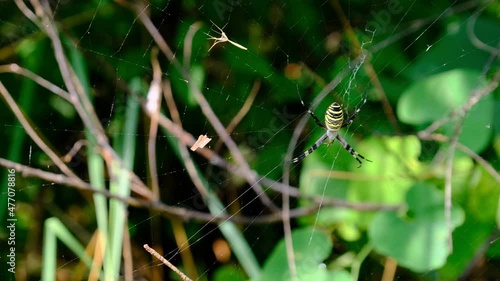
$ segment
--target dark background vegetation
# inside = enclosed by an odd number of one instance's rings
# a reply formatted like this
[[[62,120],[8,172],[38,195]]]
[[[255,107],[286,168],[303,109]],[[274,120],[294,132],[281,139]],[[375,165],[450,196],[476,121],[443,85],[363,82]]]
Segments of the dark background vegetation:
[[[247,1],[227,0],[205,1],[72,1],[48,1],[69,63],[75,68],[112,147],[123,158],[132,146],[135,155],[129,167],[149,187],[156,176],[160,187],[159,201],[167,205],[220,216],[207,206],[217,201],[203,201],[178,147],[192,145],[160,123],[155,150],[157,173],[151,176],[147,146],[152,118],[139,107],[134,131],[126,128],[131,103],[143,105],[154,74],[151,55],[157,44],[140,19],[141,13],[151,19],[189,77],[189,81],[161,49],[158,57],[163,82],[169,80],[183,129],[195,138],[206,133],[212,140],[208,147],[228,164],[241,168],[241,163],[227,147],[203,110],[204,106],[190,87],[197,87],[225,128],[248,103],[252,106],[229,134],[256,177],[286,183],[302,194],[290,197],[290,209],[299,211],[290,221],[299,280],[441,280],[500,280],[498,229],[500,225],[499,188],[500,121],[499,82],[500,5],[493,1]],[[181,280],[169,268],[156,266],[158,262],[141,248],[148,243],[195,280],[286,280],[289,274],[282,219],[283,193],[271,188],[277,186],[261,180],[268,198],[278,207],[273,209],[245,176],[245,172],[224,169],[200,153],[188,151],[206,188],[220,200],[226,213],[249,218],[252,222],[233,224],[258,263],[260,277],[250,275],[243,260],[233,253],[236,243],[213,221],[182,217],[145,205],[129,206],[125,214],[128,234],[119,238],[128,242],[133,276],[127,275],[127,264],[120,264],[119,277],[125,280]],[[50,38],[39,27],[23,15],[13,1],[0,1],[0,80],[39,134],[61,158],[81,139],[93,140],[73,105],[24,76],[8,72],[6,64],[15,63],[66,90]],[[16,279],[38,281],[43,271],[54,271],[58,279],[89,278],[89,271],[66,242],[58,242],[55,268],[46,268],[42,256],[48,218],[57,218],[93,258],[95,242],[90,240],[98,229],[94,192],[76,190],[71,184],[59,184],[34,176],[26,177],[16,167]],[[59,175],[61,171],[27,134],[6,102],[0,103],[0,158]],[[284,157],[293,157],[309,147],[325,132],[309,116],[301,101],[322,120],[327,106],[337,100],[350,115],[361,105],[366,92],[368,100],[352,124],[339,133],[366,159],[361,166],[337,143],[322,147],[298,164],[284,165]],[[6,264],[8,231],[3,226],[7,216],[7,163],[2,161],[0,214],[1,280],[14,280]],[[91,153],[86,145],[66,165],[85,182],[90,182]],[[221,26],[230,40],[249,48],[245,51],[227,42],[213,46],[207,35],[217,37]],[[287,150],[302,117],[308,120],[292,153]],[[169,119],[175,118],[163,98],[160,112]],[[111,169],[102,167],[102,179],[109,190]],[[448,228],[453,227],[453,253],[449,252]],[[449,219],[445,219],[445,200],[453,201]],[[264,216],[276,213],[279,219],[266,223]],[[254,101],[248,101],[254,86],[257,90]],[[133,192],[125,196],[145,199]],[[94,150],[102,162],[102,150]],[[232,251],[226,260],[224,250]],[[175,251],[182,244],[182,255]],[[189,242],[181,244],[183,234]]]

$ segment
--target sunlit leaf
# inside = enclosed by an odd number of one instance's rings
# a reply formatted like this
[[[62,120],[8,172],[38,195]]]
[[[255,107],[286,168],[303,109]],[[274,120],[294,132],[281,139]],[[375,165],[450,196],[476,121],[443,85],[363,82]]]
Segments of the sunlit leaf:
[[[292,231],[293,246],[297,271],[299,276],[307,276],[308,274],[312,274],[320,269],[320,265],[331,252],[333,244],[328,235],[324,232],[317,229],[313,231],[313,228],[303,228]],[[265,262],[260,278],[257,280],[289,280],[290,274],[288,268],[287,255],[284,238],[276,245],[276,246]]]

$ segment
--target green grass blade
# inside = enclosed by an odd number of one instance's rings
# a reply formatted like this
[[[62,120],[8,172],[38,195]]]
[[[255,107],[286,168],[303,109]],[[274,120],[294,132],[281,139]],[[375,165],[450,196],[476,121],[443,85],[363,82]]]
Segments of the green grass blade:
[[[56,259],[57,255],[57,239],[58,239],[82,260],[90,269],[92,265],[92,259],[85,253],[85,249],[71,233],[62,223],[59,219],[53,217],[46,220],[44,225],[43,254],[42,267],[44,270],[42,272],[42,280],[56,280],[56,271],[57,263]]]
[[[136,144],[135,139],[137,128],[139,112],[140,106],[134,98],[129,98],[127,102],[127,106],[125,114],[125,121],[124,134],[120,135],[123,139],[117,139],[114,148],[122,158],[125,167],[116,162],[112,163],[111,174],[110,191],[115,194],[126,197],[130,195],[130,176],[127,169],[132,169],[135,155]],[[107,267],[105,275],[105,280],[118,280],[122,253],[123,237],[124,225],[127,214],[127,207],[124,203],[114,199],[110,199],[109,237],[109,241],[105,258]],[[138,83],[137,81],[132,83]]]

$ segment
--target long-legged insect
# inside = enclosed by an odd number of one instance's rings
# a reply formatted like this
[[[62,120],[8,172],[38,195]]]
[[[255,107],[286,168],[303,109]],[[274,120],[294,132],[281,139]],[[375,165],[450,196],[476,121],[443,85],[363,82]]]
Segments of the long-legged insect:
[[[216,27],[221,31],[216,33],[218,33],[222,36],[218,38],[217,38],[207,34],[209,37],[208,39],[214,40],[214,42],[208,51],[210,51],[213,47],[219,43],[229,42],[231,44],[241,49],[246,50],[247,50],[247,48],[229,39],[225,33],[222,28],[218,27],[215,23],[212,22],[212,24],[216,26]],[[225,27],[224,25],[223,29]]]

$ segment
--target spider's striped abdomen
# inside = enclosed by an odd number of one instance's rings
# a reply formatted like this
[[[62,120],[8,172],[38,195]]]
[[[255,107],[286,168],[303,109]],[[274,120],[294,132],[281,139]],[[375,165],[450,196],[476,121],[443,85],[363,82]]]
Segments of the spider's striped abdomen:
[[[343,111],[341,107],[337,102],[333,102],[328,108],[325,115],[325,123],[327,130],[334,132],[338,132],[342,126],[344,117]]]

